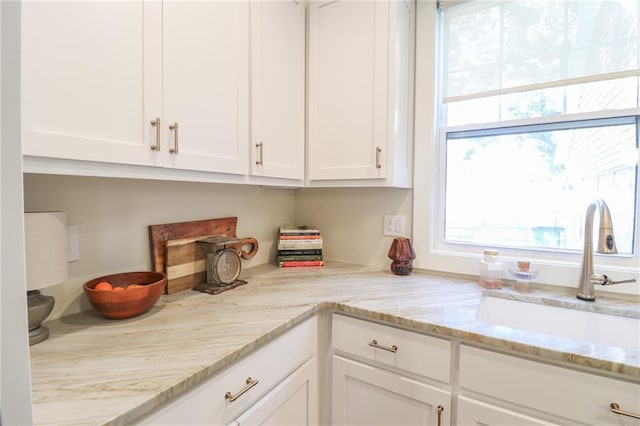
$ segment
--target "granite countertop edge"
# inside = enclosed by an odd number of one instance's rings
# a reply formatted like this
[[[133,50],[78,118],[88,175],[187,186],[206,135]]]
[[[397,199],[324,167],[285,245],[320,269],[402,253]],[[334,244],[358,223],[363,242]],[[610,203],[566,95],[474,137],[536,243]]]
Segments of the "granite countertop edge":
[[[413,320],[408,318],[355,307],[345,303],[327,301],[319,303],[300,315],[248,344],[225,359],[207,368],[207,373],[195,381],[193,376],[186,379],[183,386],[175,387],[162,394],[160,399],[156,398],[149,408],[138,407],[118,418],[116,422],[108,422],[108,426],[123,424],[151,411],[179,394],[204,381],[239,359],[273,340],[298,324],[324,310],[345,314],[367,320],[372,320],[388,325],[397,326],[411,331],[429,334],[436,337],[457,339],[462,342],[500,351],[515,353],[525,357],[533,357],[541,361],[588,368],[594,372],[601,370],[624,379],[629,379],[640,382],[640,367],[627,364],[621,361],[608,360],[590,355],[544,347],[526,342],[527,338],[538,333],[525,331],[521,331],[522,341],[510,340],[503,337],[488,335],[486,331],[472,331],[462,324],[448,326]],[[557,342],[561,344],[568,339],[545,337],[552,346]],[[600,345],[588,345],[591,350]],[[471,326],[478,321],[470,321],[467,325]]]
[[[436,336],[453,339],[469,344],[558,364],[604,373],[632,382],[640,383],[640,353],[580,342],[482,323],[474,318],[473,310],[482,296],[482,291],[467,280],[416,273],[411,284],[407,284],[407,294],[430,285],[425,295],[433,299],[428,309],[423,309],[413,300],[392,294],[386,296],[376,293],[386,281],[400,282],[400,278],[374,268],[335,264],[335,272],[315,271],[293,272],[267,266],[255,270],[251,275],[258,291],[246,290],[245,296],[259,300],[261,294],[280,292],[288,297],[301,294],[305,285],[318,296],[292,303],[282,302],[288,306],[276,315],[270,330],[257,332],[245,341],[234,342],[233,349],[221,352],[213,359],[188,372],[176,374],[176,380],[170,385],[162,384],[153,391],[149,389],[141,393],[140,398],[122,404],[121,408],[114,407],[111,413],[106,409],[98,423],[108,425],[121,425],[141,417],[175,397],[211,377],[247,354],[264,345],[306,319],[325,310],[338,312]],[[32,346],[34,424],[58,424],[51,416],[57,406],[45,393],[52,379],[43,377],[48,374],[46,344]],[[214,305],[224,299],[199,299],[189,295],[169,297],[158,310],[182,316],[193,300],[205,301]],[[61,343],[76,331],[74,323],[70,331],[64,318],[53,322],[52,331],[52,346],[58,337]],[[95,424],[97,419],[65,419],[66,424]],[[320,290],[323,285],[329,286],[342,281],[346,282],[332,298],[331,289]],[[241,303],[243,292],[239,292],[223,300],[225,304]],[[75,406],[74,395],[70,395],[62,411],[71,410]],[[349,293],[348,284],[362,292],[356,297]],[[295,290],[285,289],[293,282],[302,287]],[[464,293],[465,303],[453,301],[460,297],[458,293]],[[438,303],[438,297],[452,301]],[[93,318],[88,324],[102,320]],[[451,286],[460,285],[461,291]],[[274,280],[282,283],[273,285]],[[42,367],[42,378],[39,373]]]

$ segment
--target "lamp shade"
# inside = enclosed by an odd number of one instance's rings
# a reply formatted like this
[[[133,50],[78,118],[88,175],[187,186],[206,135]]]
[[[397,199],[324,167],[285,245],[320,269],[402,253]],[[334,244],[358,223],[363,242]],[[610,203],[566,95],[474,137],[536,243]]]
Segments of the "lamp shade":
[[[409,261],[414,260],[416,256],[409,238],[395,238],[392,243],[392,244],[388,253],[388,257],[393,260],[400,261]]]
[[[27,290],[35,290],[56,285],[66,280],[68,275],[67,268],[68,263],[67,258],[66,217],[65,212],[38,212],[36,213],[25,213],[25,245]]]

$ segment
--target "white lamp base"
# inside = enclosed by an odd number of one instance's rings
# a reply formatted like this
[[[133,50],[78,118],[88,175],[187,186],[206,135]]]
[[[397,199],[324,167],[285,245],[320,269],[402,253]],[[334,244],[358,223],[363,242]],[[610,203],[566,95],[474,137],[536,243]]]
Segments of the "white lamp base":
[[[29,346],[45,341],[49,336],[49,331],[47,327],[41,325],[41,324],[51,312],[54,306],[55,301],[54,297],[44,295],[38,290],[31,290],[27,292],[28,315],[29,331]]]

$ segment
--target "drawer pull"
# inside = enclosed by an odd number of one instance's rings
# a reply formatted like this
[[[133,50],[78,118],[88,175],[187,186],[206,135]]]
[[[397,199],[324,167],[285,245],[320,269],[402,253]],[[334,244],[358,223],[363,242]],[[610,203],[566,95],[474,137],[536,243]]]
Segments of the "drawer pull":
[[[263,146],[263,142],[258,142],[260,143],[256,143],[256,147],[258,148],[259,158],[256,162],[256,165],[262,165],[264,164],[263,159],[263,151],[264,147]]]
[[[159,117],[151,121],[151,125],[155,127],[156,133],[156,143],[150,147],[152,151],[153,150],[160,150],[160,149],[161,127],[161,125],[160,127],[161,121]]]
[[[442,412],[444,411],[444,407],[442,405],[438,405],[437,408],[437,426],[442,426]]]
[[[377,340],[373,339],[369,344],[369,346],[387,351],[394,353],[396,353],[398,349],[399,348],[395,345],[394,345],[390,347],[383,346],[378,344]]]
[[[260,381],[251,379],[249,376],[246,380],[246,386],[240,391],[235,395],[234,394],[233,396],[231,392],[226,392],[225,397],[225,399],[229,400],[229,402],[233,402],[259,383],[259,382]]]
[[[169,129],[174,131],[174,147],[170,148],[169,152],[173,154],[178,154],[179,152],[178,143],[178,122],[174,122],[174,123],[169,125]]]
[[[613,402],[610,404],[611,412],[612,412],[616,414],[622,415],[634,418],[636,419],[640,419],[640,414],[638,414],[621,410],[619,404]]]

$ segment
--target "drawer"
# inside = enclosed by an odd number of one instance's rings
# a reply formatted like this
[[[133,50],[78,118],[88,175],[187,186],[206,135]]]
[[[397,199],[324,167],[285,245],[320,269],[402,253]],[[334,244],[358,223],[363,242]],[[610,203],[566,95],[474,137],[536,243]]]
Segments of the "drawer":
[[[551,423],[544,420],[533,417],[472,399],[461,396],[458,398],[457,413],[457,423],[461,425],[507,425],[530,426],[557,426],[559,423]]]
[[[338,314],[334,314],[332,318],[332,344],[334,351],[352,355],[357,357],[400,369],[446,383],[450,383],[450,363],[451,345],[450,341],[371,322],[353,318]],[[398,349],[394,352],[386,350],[395,346]],[[374,341],[383,348],[375,347]]]
[[[610,403],[617,402],[622,410],[640,413],[640,383],[633,383],[520,358],[467,346],[461,344],[459,378],[461,395],[475,392],[550,414],[589,424],[628,424],[624,421],[637,421],[610,412]]]
[[[165,425],[225,424],[246,409],[273,388],[317,352],[317,317],[314,316],[283,334],[268,344],[229,366],[211,378],[170,401],[142,419],[138,424]],[[248,377],[259,381],[252,387],[232,402],[224,397],[227,392],[237,396],[247,386]]]

